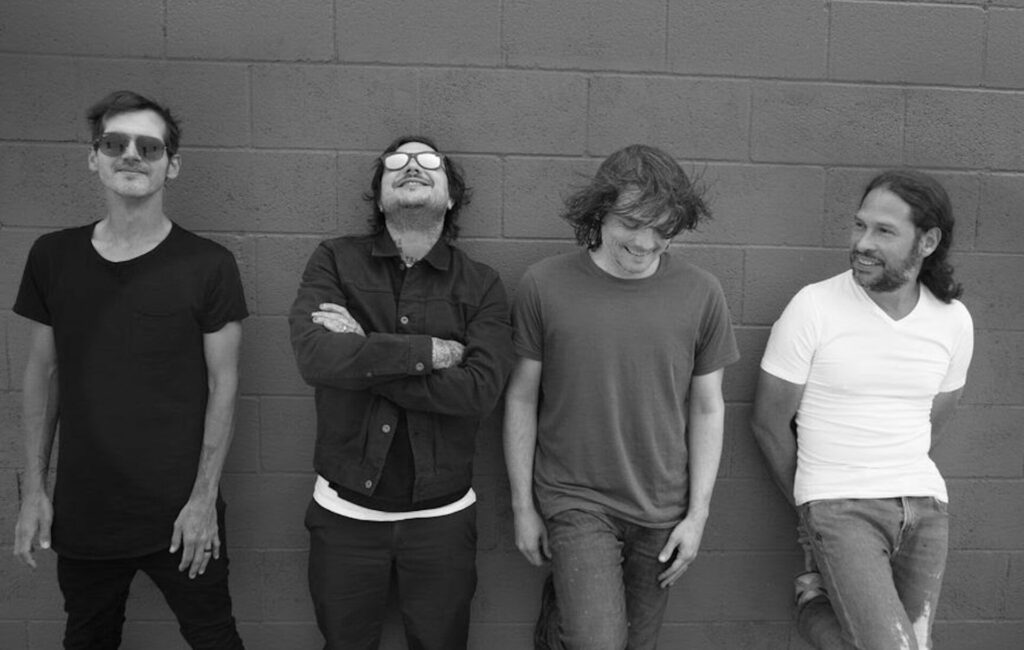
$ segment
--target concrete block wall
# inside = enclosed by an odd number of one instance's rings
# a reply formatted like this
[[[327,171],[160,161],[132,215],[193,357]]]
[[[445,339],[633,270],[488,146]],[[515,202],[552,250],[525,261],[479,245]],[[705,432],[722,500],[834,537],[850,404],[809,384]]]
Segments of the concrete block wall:
[[[367,212],[361,199],[374,157],[396,134],[429,133],[464,165],[476,198],[464,215],[463,247],[497,267],[511,290],[529,263],[572,247],[570,230],[556,217],[564,194],[613,150],[633,142],[653,143],[671,152],[709,184],[716,220],[682,239],[675,250],[717,274],[726,289],[744,359],[726,373],[727,441],[702,556],[673,592],[661,647],[805,649],[790,623],[791,576],[801,567],[790,512],[769,480],[747,424],[758,364],[769,327],[795,289],[845,267],[846,228],[864,182],[878,168],[907,165],[935,172],[951,191],[959,218],[954,257],[977,328],[977,348],[962,408],[936,454],[952,492],[952,549],[936,633],[939,648],[1018,648],[1024,631],[1024,318],[1024,48],[1024,2],[1017,0],[856,1],[850,0],[564,0],[442,0],[414,3],[397,0],[96,0],[4,0],[0,21],[0,530],[8,549],[17,509],[16,474],[21,466],[20,387],[25,358],[26,325],[10,312],[27,249],[37,236],[55,228],[83,224],[103,216],[98,185],[86,170],[85,108],[111,89],[133,88],[167,102],[183,121],[182,175],[168,188],[168,212],[182,224],[225,243],[239,258],[252,315],[245,325],[238,427],[224,480],[237,615],[249,648],[297,650],[320,647],[305,586],[306,535],[301,520],[311,492],[312,396],[294,369],[285,316],[305,260],[321,237],[363,229]],[[543,571],[531,569],[514,550],[497,412],[481,430],[476,484],[480,497],[480,584],[475,603],[472,648],[528,649]],[[0,556],[0,647],[12,650],[57,648],[64,618],[50,554],[35,573]],[[140,577],[130,601],[124,648],[184,648],[159,592]],[[395,618],[388,627],[385,649],[405,647]]]

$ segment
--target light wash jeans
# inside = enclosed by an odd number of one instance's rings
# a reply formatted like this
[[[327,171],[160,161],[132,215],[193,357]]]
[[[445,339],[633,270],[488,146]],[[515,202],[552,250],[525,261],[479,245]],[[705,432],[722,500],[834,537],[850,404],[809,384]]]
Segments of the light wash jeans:
[[[647,650],[655,648],[670,591],[659,586],[657,576],[669,565],[658,562],[658,556],[673,529],[649,528],[629,523],[604,514],[577,510],[560,512],[546,521],[552,558],[552,568],[561,622],[561,636],[566,648],[573,650]]]
[[[948,551],[948,513],[946,504],[931,497],[900,497],[885,499],[836,499],[812,501],[799,506],[801,542],[811,553],[828,591],[830,604],[820,600],[812,601],[798,613],[798,628],[807,641],[822,649],[857,648],[861,650],[926,650],[932,647],[931,635]]]

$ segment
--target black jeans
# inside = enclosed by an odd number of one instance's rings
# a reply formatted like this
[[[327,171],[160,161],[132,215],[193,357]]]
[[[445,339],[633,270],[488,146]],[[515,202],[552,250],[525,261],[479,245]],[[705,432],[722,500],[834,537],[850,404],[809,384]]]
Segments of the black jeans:
[[[409,650],[455,650],[466,648],[470,615],[470,606],[477,582],[475,559],[476,539],[476,505],[446,516],[393,522],[368,522],[340,516],[323,508],[313,501],[308,508],[305,523],[310,533],[309,586],[319,628],[326,641],[325,650],[375,650],[380,641],[392,572],[397,576],[398,600]]]
[[[172,554],[165,550],[137,558],[105,560],[84,560],[58,557],[57,570],[58,582],[64,596],[67,615],[64,648],[76,650],[115,650],[120,646],[126,603],[131,582],[138,570],[148,575],[160,590],[177,619],[183,636],[192,648],[210,650],[234,650],[244,648],[237,632],[228,587],[228,563],[226,547],[222,545],[220,558],[209,562],[204,574],[189,580],[188,571],[178,572],[181,552]]]

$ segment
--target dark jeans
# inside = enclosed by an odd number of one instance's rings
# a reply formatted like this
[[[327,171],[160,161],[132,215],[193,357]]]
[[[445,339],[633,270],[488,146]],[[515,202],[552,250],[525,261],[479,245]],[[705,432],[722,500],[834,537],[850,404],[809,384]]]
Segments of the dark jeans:
[[[798,627],[805,638],[817,647],[826,649],[855,647],[865,650],[889,650],[895,648],[922,650],[932,647],[931,631],[935,616],[948,549],[948,517],[946,504],[928,496],[880,499],[831,499],[808,502],[799,507],[802,542],[811,550],[829,594],[829,602],[813,601],[798,613]]]
[[[120,646],[126,603],[131,582],[138,570],[148,575],[160,590],[177,619],[182,635],[192,648],[208,650],[234,650],[244,648],[233,619],[228,584],[228,563],[226,547],[222,545],[220,559],[209,561],[205,573],[189,580],[188,571],[178,572],[181,552],[172,554],[165,550],[142,557],[110,560],[83,560],[58,557],[57,574],[60,588],[64,596],[67,619],[64,648],[76,650],[115,650]]]
[[[671,532],[672,528],[649,528],[626,522],[606,515],[578,510],[568,510],[546,520],[552,557],[552,567],[560,617],[562,643],[571,650],[648,650],[655,649],[670,590],[659,587],[657,576],[667,567],[657,559]]]
[[[467,645],[471,601],[476,587],[476,505],[447,516],[394,522],[368,522],[340,516],[322,508],[313,500],[307,510],[305,523],[310,535],[308,579],[318,625],[326,641],[325,650],[373,650],[379,646],[392,572],[397,576],[398,600],[409,650],[457,650]]]

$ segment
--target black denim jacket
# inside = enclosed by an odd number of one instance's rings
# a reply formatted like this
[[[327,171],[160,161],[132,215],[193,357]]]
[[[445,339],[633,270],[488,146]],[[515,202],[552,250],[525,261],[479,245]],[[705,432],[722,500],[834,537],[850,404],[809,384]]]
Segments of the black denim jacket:
[[[289,317],[292,344],[301,376],[314,387],[318,426],[313,467],[324,479],[361,494],[373,495],[402,411],[406,416],[414,463],[413,502],[454,493],[470,486],[477,428],[498,402],[514,360],[507,296],[497,272],[441,240],[421,261],[407,270],[397,304],[387,266],[400,253],[386,230],[377,236],[341,237],[322,242],[310,258]],[[345,306],[367,335],[334,333],[311,321],[311,313],[326,301]],[[459,341],[466,346],[463,361],[458,367],[432,370],[432,337]]]

